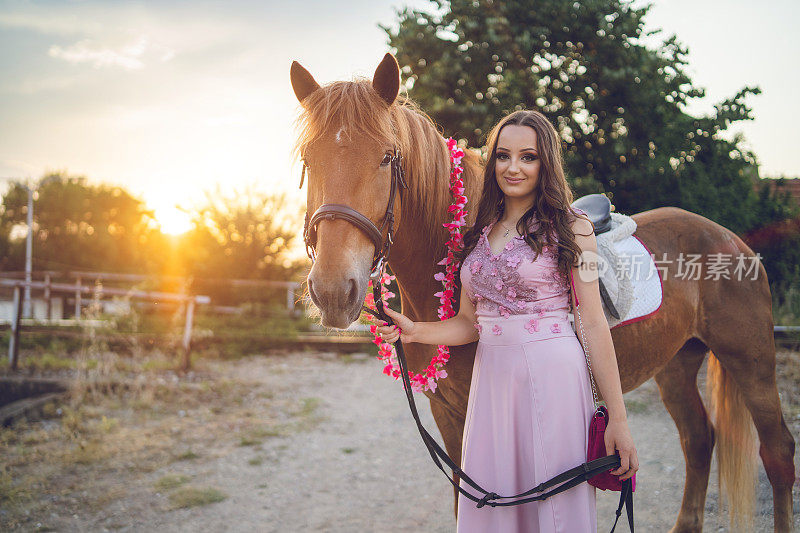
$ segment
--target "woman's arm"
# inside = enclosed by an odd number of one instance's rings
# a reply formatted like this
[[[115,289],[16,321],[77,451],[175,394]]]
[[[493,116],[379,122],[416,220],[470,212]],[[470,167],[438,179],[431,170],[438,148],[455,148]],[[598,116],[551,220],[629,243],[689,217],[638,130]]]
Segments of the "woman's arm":
[[[378,326],[377,331],[385,341],[392,343],[399,337],[402,342],[407,343],[415,342],[425,344],[453,346],[467,344],[478,340],[479,335],[474,326],[475,322],[475,308],[467,294],[467,289],[462,286],[460,298],[459,312],[455,316],[443,321],[431,322],[414,322],[403,315],[385,307],[386,312],[395,322],[397,326]],[[402,334],[397,330],[398,325]]]
[[[609,426],[606,432],[606,450],[609,455],[613,454],[615,449],[619,450],[621,459],[621,467],[610,472],[616,475],[623,474],[619,479],[624,480],[632,476],[639,467],[638,456],[627,423],[627,413],[623,399],[617,360],[609,326],[603,311],[598,278],[597,245],[591,222],[579,216],[572,226],[578,246],[582,249],[581,266],[572,268],[572,276],[585,334],[593,374],[599,393],[605,401],[609,416]]]

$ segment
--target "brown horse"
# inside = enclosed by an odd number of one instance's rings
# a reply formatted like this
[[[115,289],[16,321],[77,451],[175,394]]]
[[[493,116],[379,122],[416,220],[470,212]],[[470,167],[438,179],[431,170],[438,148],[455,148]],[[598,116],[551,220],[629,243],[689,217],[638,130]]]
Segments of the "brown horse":
[[[783,418],[777,391],[771,298],[764,267],[759,262],[757,279],[690,280],[667,275],[663,281],[663,305],[650,319],[612,329],[623,391],[630,391],[654,375],[664,403],[677,426],[686,462],[686,481],[681,509],[672,531],[701,531],[712,453],[716,441],[720,466],[720,485],[732,508],[746,524],[752,518],[755,482],[754,423],[760,440],[760,455],[773,489],[775,531],[790,531],[792,515],[791,489],[795,478],[793,459],[795,444]],[[434,278],[438,260],[445,256],[447,233],[443,227],[449,202],[449,157],[446,143],[431,120],[406,99],[399,96],[399,70],[395,58],[387,53],[372,78],[319,86],[310,73],[296,62],[291,65],[291,84],[302,106],[299,152],[308,168],[308,212],[313,212],[323,203],[345,204],[379,226],[386,211],[391,181],[388,158],[400,149],[408,188],[395,197],[396,231],[388,262],[399,283],[402,311],[413,320],[436,321],[438,301],[432,295],[442,287]],[[315,262],[308,276],[308,290],[325,326],[344,328],[359,317],[375,248],[374,240],[346,219],[323,219],[318,226]],[[680,209],[667,207],[636,214],[637,235],[656,257],[677,258],[681,253],[755,255],[734,233],[707,219]],[[473,361],[476,344],[452,347],[447,379],[440,380],[437,392],[426,394],[449,455],[458,464]],[[464,158],[466,194],[474,206],[480,194],[482,175],[478,157],[470,153]],[[707,355],[709,359],[708,380],[713,389],[715,424],[711,422],[697,388],[697,373]],[[405,349],[411,370],[420,371],[430,360],[436,347],[410,343]],[[468,222],[474,223],[474,208]]]

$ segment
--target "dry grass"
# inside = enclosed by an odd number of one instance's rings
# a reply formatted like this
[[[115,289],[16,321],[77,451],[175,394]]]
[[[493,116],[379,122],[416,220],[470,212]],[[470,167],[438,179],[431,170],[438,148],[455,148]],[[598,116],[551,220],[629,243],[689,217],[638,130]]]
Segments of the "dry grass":
[[[30,500],[32,496],[31,491],[31,481],[24,479],[14,479],[8,466],[4,465],[0,473],[0,507],[5,508],[9,506],[17,507]]]
[[[173,509],[187,508],[206,505],[222,501],[227,498],[227,494],[217,489],[210,487],[195,487],[189,486],[178,489],[170,495],[169,499]]]
[[[185,485],[191,480],[202,482],[204,464],[233,452],[239,444],[259,448],[265,441],[312,428],[323,419],[315,413],[317,404],[312,400],[297,401],[243,375],[238,376],[220,361],[193,359],[193,371],[185,375],[174,372],[178,362],[174,351],[146,350],[133,335],[125,354],[113,353],[103,339],[116,326],[92,326],[90,320],[82,333],[82,347],[69,355],[60,349],[23,354],[21,373],[34,376],[68,378],[72,385],[63,400],[44,407],[45,420],[30,423],[23,421],[10,428],[0,428],[0,531],[23,530],[61,530],[76,515],[100,519],[111,504],[129,506],[133,501],[149,509],[164,509],[158,492],[167,493],[172,508],[190,507],[220,501],[228,496],[214,488]],[[96,301],[86,310],[86,318],[99,318],[99,306]],[[182,316],[176,313],[172,330],[181,332]],[[120,526],[110,518],[102,526],[111,529]],[[130,323],[121,329],[137,331],[138,323]]]
[[[174,456],[172,460],[179,461],[190,461],[201,457],[191,449]]]
[[[177,488],[186,483],[190,480],[190,477],[182,474],[169,474],[164,476],[163,476],[156,481],[153,486],[158,491],[168,491]]]
[[[168,370],[165,356],[153,352],[140,361],[97,350],[91,353],[92,363],[79,357],[70,371],[75,383],[64,400],[47,410],[50,419],[0,429],[0,509],[0,531],[37,529],[37,517],[51,516],[54,510],[64,516],[100,513],[111,504],[127,497],[154,498],[156,490],[169,493],[171,509],[221,502],[226,496],[216,489],[184,486],[192,477],[184,470],[200,468],[204,462],[229,453],[239,445],[258,447],[267,440],[311,429],[322,420],[318,413],[319,399],[292,400],[247,380],[246,376],[223,378],[217,362],[205,362],[206,366],[198,365],[192,374],[182,376]],[[179,463],[181,473],[165,472],[153,479],[151,474]],[[58,527],[58,522],[42,522],[41,528]],[[57,365],[62,376],[65,365]],[[161,508],[155,499],[151,506]],[[260,458],[250,463],[256,467]]]
[[[84,517],[110,516],[102,527],[114,528],[111,510],[134,501],[155,512],[218,502],[226,496],[210,486],[206,464],[231,453],[244,452],[243,462],[255,468],[275,460],[273,456],[287,445],[279,440],[298,432],[311,431],[324,419],[321,399],[314,397],[298,398],[280,388],[269,389],[252,378],[245,370],[223,362],[207,362],[190,375],[179,376],[153,361],[145,371],[130,358],[104,354],[92,368],[71,371],[80,379],[65,400],[48,411],[52,418],[37,422],[21,422],[11,428],[0,428],[0,522],[0,531],[32,531],[40,521],[43,529],[62,530],[74,514]],[[782,350],[778,355],[778,382],[786,421],[797,435],[800,418],[800,352]],[[659,401],[655,386],[625,398],[629,409],[647,411],[650,400]],[[166,355],[151,353],[142,360],[168,359]],[[359,452],[354,448],[341,448],[343,456]]]

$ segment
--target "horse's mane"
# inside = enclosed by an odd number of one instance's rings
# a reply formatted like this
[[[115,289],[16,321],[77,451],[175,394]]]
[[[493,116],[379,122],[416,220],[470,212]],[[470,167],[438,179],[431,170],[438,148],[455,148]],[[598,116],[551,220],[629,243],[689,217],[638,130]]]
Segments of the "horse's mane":
[[[295,157],[302,157],[305,147],[328,131],[336,131],[344,125],[347,136],[362,135],[381,144],[393,145],[401,150],[409,190],[403,193],[403,217],[413,217],[420,229],[420,238],[428,238],[432,246],[438,246],[444,233],[442,225],[451,216],[447,209],[450,202],[449,185],[450,160],[446,143],[432,119],[412,101],[401,94],[390,108],[388,114],[386,104],[372,87],[371,81],[364,78],[357,78],[352,81],[337,81],[324,86],[306,97],[297,121],[299,134],[295,149]],[[432,231],[428,228],[439,228],[443,231]]]

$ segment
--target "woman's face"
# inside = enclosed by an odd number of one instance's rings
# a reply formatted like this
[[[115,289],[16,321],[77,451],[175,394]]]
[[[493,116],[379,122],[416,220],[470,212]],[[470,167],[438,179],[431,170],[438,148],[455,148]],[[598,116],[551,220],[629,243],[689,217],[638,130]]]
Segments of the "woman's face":
[[[498,137],[495,164],[495,172],[497,183],[504,194],[508,197],[523,199],[529,197],[533,200],[534,191],[539,181],[539,172],[541,164],[538,154],[537,145],[537,136],[535,130],[527,126],[515,125],[509,125],[502,128]]]

